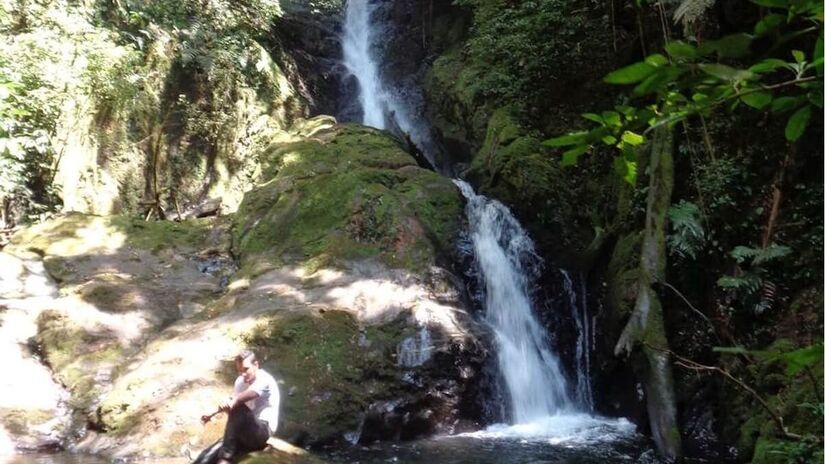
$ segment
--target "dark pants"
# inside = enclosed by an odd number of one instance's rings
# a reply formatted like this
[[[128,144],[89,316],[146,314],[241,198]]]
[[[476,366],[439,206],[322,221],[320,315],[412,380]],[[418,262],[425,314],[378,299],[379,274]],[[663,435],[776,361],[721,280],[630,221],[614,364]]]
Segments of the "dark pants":
[[[233,463],[240,456],[247,453],[264,449],[267,441],[270,436],[270,431],[267,423],[256,418],[252,412],[245,404],[241,403],[233,408],[229,414],[223,439],[215,443],[201,452],[199,456],[195,459],[194,464],[215,464],[222,458]]]

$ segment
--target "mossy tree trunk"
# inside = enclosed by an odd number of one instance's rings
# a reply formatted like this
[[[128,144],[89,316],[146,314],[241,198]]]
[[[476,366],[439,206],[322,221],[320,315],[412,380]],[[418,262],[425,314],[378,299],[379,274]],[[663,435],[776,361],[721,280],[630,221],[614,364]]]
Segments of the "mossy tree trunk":
[[[646,396],[648,414],[654,440],[660,453],[667,458],[675,459],[681,455],[681,441],[676,419],[675,399],[667,338],[664,325],[662,304],[653,286],[665,281],[666,252],[665,238],[667,213],[670,206],[673,183],[673,141],[671,129],[663,127],[655,130],[649,152],[649,181],[645,224],[638,276],[638,291],[633,311],[614,349],[614,355],[632,355],[634,367],[641,375]]]

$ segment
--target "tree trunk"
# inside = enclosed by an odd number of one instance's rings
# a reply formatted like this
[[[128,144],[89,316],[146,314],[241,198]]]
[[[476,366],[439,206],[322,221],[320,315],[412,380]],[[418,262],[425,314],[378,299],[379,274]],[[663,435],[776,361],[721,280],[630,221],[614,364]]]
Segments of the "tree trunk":
[[[779,211],[782,198],[782,191],[787,169],[792,165],[796,151],[796,144],[791,144],[781,165],[778,173],[774,180],[772,187],[771,204],[766,225],[764,229],[762,240],[761,242],[762,248],[767,248],[771,241],[777,220],[779,215]]]
[[[661,302],[654,288],[655,283],[665,283],[666,250],[665,237],[667,213],[670,206],[673,183],[673,148],[672,129],[664,127],[655,130],[649,153],[649,185],[645,224],[639,267],[638,291],[634,309],[614,349],[614,355],[632,355],[634,367],[642,379],[653,437],[660,454],[669,459],[678,459],[681,455],[681,440],[676,418],[675,399],[668,344],[664,324]]]

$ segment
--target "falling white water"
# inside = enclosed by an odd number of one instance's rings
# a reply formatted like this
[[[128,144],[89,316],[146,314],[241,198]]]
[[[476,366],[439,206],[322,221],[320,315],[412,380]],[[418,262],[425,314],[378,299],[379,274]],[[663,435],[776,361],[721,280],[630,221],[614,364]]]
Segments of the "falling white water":
[[[409,102],[414,99],[399,89],[387,88],[382,79],[380,71],[380,57],[376,56],[377,45],[386,41],[385,33],[386,29],[373,23],[374,5],[368,0],[347,0],[342,40],[343,54],[343,63],[350,74],[355,77],[359,85],[359,94],[358,99],[363,112],[362,124],[380,129],[387,129],[399,136],[407,136],[422,152],[432,166],[438,167],[433,159],[434,145],[429,126],[420,119],[414,116],[415,112],[411,110]]]
[[[576,387],[577,401],[570,399],[569,389],[558,358],[549,348],[545,331],[534,314],[528,289],[530,276],[540,262],[529,237],[506,207],[498,202],[476,194],[468,184],[459,180],[454,180],[467,199],[466,213],[470,224],[470,234],[484,289],[486,321],[494,330],[499,368],[509,393],[513,426],[495,425],[480,433],[489,438],[522,437],[526,438],[547,437],[567,442],[610,441],[607,437],[633,434],[634,426],[623,419],[611,420],[578,412],[578,403],[592,411],[592,395],[588,381],[579,380]],[[380,129],[399,130],[420,147],[432,165],[436,152],[429,128],[422,120],[411,116],[409,96],[399,89],[388,89],[382,81],[376,45],[387,39],[385,27],[373,24],[373,7],[368,0],[348,0],[342,41],[344,64],[359,85],[359,102],[363,112],[362,123]],[[399,347],[399,364],[409,367],[421,366],[429,357],[431,341],[427,329],[423,327],[420,333],[405,340]],[[580,323],[579,338],[589,339],[589,325]],[[589,356],[582,351],[583,360],[589,380]],[[586,397],[578,391],[588,390]]]
[[[509,392],[513,418],[516,423],[530,423],[563,411],[572,411],[573,405],[567,393],[568,387],[557,357],[548,346],[544,330],[534,314],[529,293],[525,257],[535,256],[532,242],[507,208],[499,202],[474,193],[471,187],[463,181],[454,180],[468,201],[466,208],[473,245],[485,289],[486,322],[494,329],[499,367]]]
[[[591,380],[591,328],[588,316],[585,280],[581,278],[581,302],[578,298],[574,283],[567,272],[562,271],[564,286],[577,328],[576,355],[576,374],[577,378],[576,389],[576,398],[579,405],[589,411],[593,411],[593,402]]]
[[[420,366],[430,359],[431,355],[432,347],[431,337],[429,331],[426,326],[421,326],[417,334],[406,338],[399,344],[397,356],[398,360],[398,364],[404,367],[415,367]]]
[[[380,129],[386,128],[384,105],[384,94],[379,76],[377,64],[372,54],[373,30],[371,20],[372,8],[368,0],[348,0],[342,39],[344,64],[351,75],[355,76],[359,84],[359,101],[363,110],[363,124]]]

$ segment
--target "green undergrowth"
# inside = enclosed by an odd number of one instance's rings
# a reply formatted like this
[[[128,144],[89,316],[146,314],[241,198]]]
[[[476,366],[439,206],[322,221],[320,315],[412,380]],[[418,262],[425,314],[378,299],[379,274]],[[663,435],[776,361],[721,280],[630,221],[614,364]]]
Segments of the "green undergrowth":
[[[765,401],[770,408],[781,418],[788,432],[800,436],[802,439],[790,439],[783,436],[771,414],[750,394],[731,384],[726,384],[722,390],[723,410],[729,417],[724,423],[723,434],[735,442],[741,456],[756,464],[803,463],[820,463],[823,459],[821,441],[823,434],[822,390],[823,378],[823,367],[821,363],[815,363],[800,372],[790,374],[784,363],[779,361],[756,361],[745,366],[745,372],[740,374]],[[795,342],[785,339],[778,339],[766,349],[770,352],[785,353],[799,349]],[[730,359],[723,363],[729,368],[737,364],[736,360]]]

